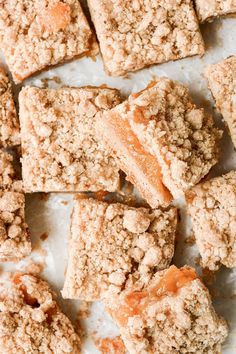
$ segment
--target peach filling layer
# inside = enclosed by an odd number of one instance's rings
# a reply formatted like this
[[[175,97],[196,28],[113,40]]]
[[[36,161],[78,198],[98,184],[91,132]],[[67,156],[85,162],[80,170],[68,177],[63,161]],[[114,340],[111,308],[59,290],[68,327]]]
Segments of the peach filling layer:
[[[183,268],[179,269],[173,265],[166,271],[164,275],[161,279],[155,286],[151,288],[146,291],[134,291],[125,296],[124,300],[117,313],[112,313],[115,319],[122,325],[126,325],[129,317],[138,316],[142,315],[143,311],[149,306],[161,300],[166,296],[173,296],[177,295],[178,291],[189,283],[196,279],[197,275],[194,269],[188,268]]]

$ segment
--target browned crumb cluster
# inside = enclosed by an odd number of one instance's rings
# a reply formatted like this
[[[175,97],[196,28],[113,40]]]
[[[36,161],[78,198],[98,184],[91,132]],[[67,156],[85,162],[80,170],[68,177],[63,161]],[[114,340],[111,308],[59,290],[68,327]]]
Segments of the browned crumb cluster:
[[[33,0],[6,0],[0,2],[0,45],[15,82],[18,83],[33,74],[49,66],[65,62],[79,56],[86,55],[92,50],[97,55],[98,49],[94,36],[84,15],[78,0]]]
[[[109,148],[104,145],[102,139],[97,139],[95,135],[95,116],[97,112],[110,109],[120,102],[119,92],[114,89],[91,87],[81,88],[43,89],[32,87],[25,87],[20,93],[19,100],[23,155],[22,161],[23,179],[25,190],[29,192],[88,191],[96,191],[101,190],[116,191],[119,186],[119,169],[115,160],[111,155]]]
[[[218,177],[198,185],[187,193],[188,210],[192,218],[193,228],[196,240],[202,259],[202,265],[212,270],[217,270],[221,264],[231,268],[236,266],[236,171],[232,171],[222,177]]]
[[[178,269],[173,266],[167,270],[158,272],[149,284],[145,287],[141,287],[137,286],[131,289],[124,290],[120,295],[112,299],[107,303],[108,309],[120,330],[122,338],[130,354],[137,354],[150,353],[161,354],[165,353],[178,354],[187,354],[191,353],[206,354],[215,354],[221,352],[221,345],[226,338],[228,333],[228,329],[226,323],[223,318],[218,317],[212,305],[210,296],[208,291],[201,281],[197,277],[193,269],[189,268],[184,268]]]
[[[103,0],[88,0],[90,10],[100,44],[101,51],[104,61],[106,71],[111,75],[117,76],[122,75],[130,71],[135,71],[149,65],[178,59],[199,54],[204,54],[204,43],[199,28],[197,19],[194,11],[192,2],[189,0],[177,1],[179,0],[161,0],[157,1],[151,0],[119,1],[107,2]]]
[[[12,164],[12,157],[8,154],[0,150],[0,261],[16,261],[24,257],[30,253],[31,249],[31,243],[29,237],[27,224],[25,222],[25,197],[22,191],[22,182],[14,179],[14,170]]]
[[[92,199],[80,199],[75,202],[71,223],[71,233],[69,243],[69,260],[63,292],[63,298],[78,298],[90,301],[103,298],[110,292],[118,293],[130,282],[137,281],[147,283],[155,271],[166,268],[173,258],[175,237],[177,222],[177,212],[175,208],[164,211],[160,209],[134,208],[118,203],[109,204]]]
[[[120,166],[127,174],[129,179],[134,182],[141,193],[154,208],[159,202],[163,202],[166,191],[162,192],[163,188],[162,183],[166,186],[174,197],[178,197],[201,180],[218,160],[218,142],[222,134],[214,125],[213,118],[202,109],[198,109],[191,99],[186,87],[167,78],[161,78],[139,93],[130,95],[127,101],[104,113],[97,120],[97,128],[103,135],[107,142],[114,150],[120,162]],[[156,190],[154,195],[153,184]],[[131,141],[131,133],[134,137]]]
[[[118,337],[110,338],[102,338],[95,340],[95,344],[101,354],[126,354],[127,352],[124,344],[120,336],[116,336]]]
[[[9,354],[15,353],[30,354],[50,353],[65,354],[80,354],[80,340],[76,333],[70,321],[61,311],[56,303],[54,295],[46,282],[32,275],[17,275],[14,280],[14,283],[2,283],[0,289],[0,345],[2,353]]]
[[[216,17],[229,14],[236,12],[236,2],[233,0],[195,0],[196,9],[199,20],[202,22],[208,21],[213,19]]]
[[[0,147],[16,146],[20,144],[20,130],[14,102],[12,94],[12,90],[10,82],[8,77],[4,69],[0,67]]]
[[[230,132],[232,140],[236,148],[236,56],[233,56],[226,59],[219,63],[209,66],[206,71],[205,75],[208,81],[209,87],[216,102],[217,109],[221,112]]]

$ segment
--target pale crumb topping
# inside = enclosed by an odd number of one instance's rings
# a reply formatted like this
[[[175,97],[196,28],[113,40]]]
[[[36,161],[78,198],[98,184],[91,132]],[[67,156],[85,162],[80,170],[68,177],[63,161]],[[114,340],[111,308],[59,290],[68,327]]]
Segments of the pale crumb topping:
[[[233,142],[236,148],[236,56],[232,56],[224,60],[217,64],[211,65],[206,69],[205,74],[208,81],[209,87],[216,102],[217,109],[220,111],[229,129],[230,134]]]
[[[24,187],[27,192],[88,191],[96,191],[100,190],[115,191],[119,188],[119,169],[115,160],[111,155],[109,148],[105,146],[102,140],[95,137],[95,113],[110,109],[120,102],[119,92],[114,89],[92,87],[78,88],[63,88],[58,90],[29,87],[25,87],[20,93],[19,99],[23,154],[22,163]]]
[[[72,215],[69,245],[69,259],[64,288],[62,293],[64,298],[78,298],[90,301],[103,298],[110,292],[119,293],[130,282],[137,281],[147,283],[155,271],[168,267],[173,257],[177,219],[177,210],[173,208],[164,211],[160,209],[134,208],[118,203],[110,204],[89,199],[76,200]]]
[[[97,54],[98,48],[94,36],[84,15],[78,0],[33,0],[7,0],[0,3],[0,45],[15,82],[18,83],[35,73],[45,69],[50,66],[65,62],[79,56],[86,55],[90,53]]]
[[[227,15],[236,12],[236,0],[195,0],[196,9],[198,17],[201,23],[202,22],[203,22],[211,20],[218,16]]]
[[[143,197],[152,205],[153,201],[147,193],[152,187],[151,183],[142,182],[142,172],[145,176],[148,174],[156,177],[159,173],[158,166],[161,172],[159,186],[163,183],[175,198],[182,196],[184,192],[199,182],[217,162],[219,150],[218,145],[221,133],[214,125],[213,118],[202,109],[198,109],[192,101],[187,88],[181,84],[166,78],[162,78],[150,84],[147,88],[140,92],[129,96],[128,100],[117,106],[109,112],[105,112],[97,121],[98,129],[103,133],[104,137],[117,154],[121,169],[125,166],[125,171],[130,179],[135,182],[141,180],[137,185]],[[109,139],[113,130],[117,140],[120,125],[124,131],[129,129],[136,137],[138,142],[142,148],[152,155],[154,160],[147,166],[147,158],[141,148],[137,149],[137,143],[130,142],[130,133],[126,139],[123,131],[120,140],[116,143],[115,137]],[[131,154],[122,154],[122,146],[131,146],[138,154],[144,156],[136,164],[132,163]],[[158,167],[154,167],[155,160]]]
[[[225,320],[217,315],[212,305],[210,296],[208,291],[199,278],[178,278],[177,272],[188,268],[183,268],[179,270],[172,266],[171,268],[156,273],[156,274],[146,287],[135,286],[133,289],[125,289],[120,295],[113,298],[109,298],[107,302],[107,308],[118,326],[120,330],[121,336],[130,354],[161,354],[165,353],[178,354],[188,354],[192,353],[203,354],[215,354],[221,352],[221,345],[227,337],[228,331],[227,325]],[[174,268],[176,274],[171,274]]]
[[[55,296],[50,289],[48,284],[39,278],[31,275],[16,275],[13,283],[2,283],[0,287],[0,345],[1,349],[4,354],[11,354],[15,353],[26,354],[39,354],[43,353],[47,354],[51,353],[60,354],[80,354],[80,340],[75,331],[69,319],[62,313],[55,300]]]
[[[0,67],[0,147],[16,146],[20,144],[20,133],[19,122],[17,116],[14,102],[12,94],[12,90],[10,82],[8,77],[4,69]]]
[[[94,22],[106,71],[111,75],[115,76],[122,75],[130,71],[135,71],[149,65],[161,63],[199,54],[204,54],[204,45],[192,3],[190,0],[137,0],[133,1],[119,0],[108,1],[102,0],[89,0],[88,2],[93,22]]]
[[[212,270],[217,270],[222,264],[230,268],[236,267],[236,171],[231,171],[231,172],[221,177],[214,178],[195,187],[187,193],[188,210],[192,219],[193,228],[196,240],[202,260],[202,265]]]
[[[9,261],[16,261],[28,255],[31,251],[31,244],[28,231],[28,226],[25,222],[25,197],[22,190],[22,185],[21,181],[15,180],[15,175],[12,163],[12,156],[2,151],[0,151],[0,262]]]

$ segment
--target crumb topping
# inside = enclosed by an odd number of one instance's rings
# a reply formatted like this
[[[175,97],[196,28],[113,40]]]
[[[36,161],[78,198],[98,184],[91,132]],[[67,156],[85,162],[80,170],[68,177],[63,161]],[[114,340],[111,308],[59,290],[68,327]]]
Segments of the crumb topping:
[[[0,291],[0,341],[1,349],[6,353],[38,354],[43,353],[74,354],[79,354],[80,341],[70,321],[60,310],[55,300],[55,296],[50,289],[47,283],[37,277],[30,275],[17,275],[14,280],[14,284],[1,284]]]
[[[232,56],[219,63],[214,65],[210,65],[207,69],[205,75],[208,81],[209,87],[216,102],[217,109],[221,112],[226,123],[229,129],[230,134],[233,142],[236,148],[236,56]]]
[[[11,71],[15,82],[18,83],[31,75],[52,65],[55,65],[89,53],[92,50],[97,55],[98,49],[94,36],[84,15],[78,0],[33,0],[7,0],[0,3],[0,38],[1,48]]]
[[[221,264],[233,269],[236,265],[236,179],[236,171],[231,171],[231,172],[221,177],[214,178],[195,187],[187,193],[188,210],[191,216],[196,240],[202,259],[202,265],[212,270],[218,270]]]
[[[203,22],[211,20],[215,17],[225,15],[236,12],[236,4],[235,0],[195,0],[197,14],[200,21]]]
[[[134,71],[150,65],[178,59],[199,54],[204,54],[204,46],[202,37],[199,30],[198,23],[191,0],[162,0],[158,1],[150,0],[137,0],[130,2],[123,0],[117,0],[110,2],[102,0],[89,0],[88,2],[92,18],[95,25],[96,31],[100,44],[101,51],[104,61],[106,71],[111,75],[117,76],[122,75],[130,71]]]
[[[155,271],[166,268],[170,264],[174,251],[175,234],[177,223],[177,215],[175,207],[165,211],[160,209],[134,208],[118,203],[110,204],[89,199],[76,200],[72,216],[71,231],[69,246],[69,260],[63,294],[64,298],[79,298],[90,301],[105,297],[109,293],[119,293],[129,282],[138,281],[145,283],[149,281]]]
[[[8,77],[5,71],[0,66],[0,147],[16,146],[20,144],[20,133],[19,122],[17,116],[14,102],[12,94],[12,90],[10,82]]]
[[[219,152],[218,143],[222,133],[214,126],[213,118],[202,109],[198,109],[191,99],[188,92],[187,88],[181,84],[166,78],[161,78],[139,93],[130,95],[128,100],[117,106],[110,111],[103,114],[102,121],[101,130],[107,139],[107,143],[116,150],[121,168],[128,157],[120,153],[122,144],[130,145],[129,138],[121,140],[115,146],[115,139],[108,140],[109,132],[112,127],[115,132],[119,132],[119,125],[124,126],[128,123],[130,131],[135,135],[143,150],[145,150],[153,156],[161,172],[160,178],[171,193],[176,198],[183,195],[184,192],[196,184],[208,173],[212,166],[216,164]],[[134,164],[129,163],[129,173],[135,176],[134,180],[140,179],[141,174]],[[146,158],[143,153],[143,163],[139,161],[139,169],[144,172]],[[157,169],[150,170],[151,163],[147,171],[155,176],[159,173]],[[112,117],[116,118],[117,124],[110,125]]]
[[[110,109],[121,101],[117,90],[101,88],[65,88],[56,90],[27,87],[21,91],[19,100],[20,104],[20,119],[21,123],[23,156],[22,160],[23,178],[25,190],[29,192],[41,191],[45,192],[60,191],[94,191],[105,190],[113,192],[119,188],[119,169],[115,160],[111,155],[111,151],[101,140],[96,138],[94,125],[97,112]]]
[[[177,269],[175,266],[163,271],[157,272],[148,285],[144,287],[136,286],[132,289],[126,289],[118,296],[112,299],[107,299],[107,307],[109,312],[120,328],[121,336],[130,354],[153,353],[160,354],[164,353],[183,354],[187,353],[214,354],[220,351],[221,345],[227,336],[228,330],[226,323],[223,318],[217,316],[212,305],[209,293],[201,281],[197,278],[194,270],[188,267]],[[173,291],[173,284],[178,286],[178,291]]]

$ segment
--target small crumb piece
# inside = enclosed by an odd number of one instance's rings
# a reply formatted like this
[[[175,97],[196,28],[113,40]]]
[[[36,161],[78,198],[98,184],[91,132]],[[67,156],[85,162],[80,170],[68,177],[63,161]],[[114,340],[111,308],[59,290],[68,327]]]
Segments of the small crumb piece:
[[[236,4],[235,0],[195,0],[196,10],[199,19],[201,23],[208,21],[210,21],[217,17],[227,15],[236,12]]]
[[[177,225],[177,210],[173,207],[167,210],[144,208],[134,208],[118,203],[108,203],[90,199],[77,199],[72,214],[69,244],[69,258],[64,287],[62,292],[63,298],[78,299],[89,301],[102,299],[112,293],[119,293],[128,283],[136,281],[146,283],[157,270],[163,269],[170,265],[173,255],[176,229]]]
[[[2,353],[50,353],[67,354],[71,353],[76,354],[80,354],[80,340],[73,327],[70,321],[61,311],[55,300],[55,294],[50,290],[49,285],[38,277],[31,275],[17,273],[11,281],[7,281],[0,283],[0,345]]]
[[[236,171],[231,171],[230,173],[210,180],[198,185],[189,191],[186,196],[188,207],[188,211],[192,219],[193,229],[201,257],[201,263],[204,268],[208,268],[211,270],[217,270],[222,264],[227,267],[232,268],[236,266],[236,236],[235,232],[236,228]]]
[[[109,149],[104,143],[102,139],[96,137],[95,124],[95,117],[97,113],[111,108],[120,102],[120,96],[118,91],[114,89],[93,87],[76,88],[44,89],[33,87],[24,87],[19,96],[21,130],[23,151],[22,162],[22,170],[25,192],[65,192],[96,191],[105,190],[113,192],[119,188],[119,168]]]
[[[4,69],[0,67],[0,147],[4,147],[15,146],[20,145],[20,130],[18,118],[17,116],[14,102],[12,92],[10,81]]]
[[[119,335],[118,337],[110,338],[103,338],[97,339],[95,340],[95,344],[101,354],[126,354],[126,349],[124,343]]]
[[[94,55],[98,54],[98,46],[94,35],[83,12],[79,1],[75,0],[36,0],[32,1],[24,0],[6,0],[0,3],[0,11],[1,15],[0,28],[0,46],[15,82],[19,83],[30,76],[47,68],[89,54]]]
[[[232,56],[216,64],[210,66],[206,69],[205,74],[208,81],[209,87],[216,102],[217,109],[221,113],[228,128],[234,145],[236,148],[236,56]],[[235,6],[236,9],[236,3]]]
[[[132,1],[127,7],[127,3],[123,1],[117,1],[89,0],[88,3],[98,38],[105,68],[108,74],[115,76],[124,75],[131,71],[135,71],[151,65],[179,59],[191,56],[204,54],[204,43],[200,32],[197,18],[191,0],[167,0],[163,1],[145,0],[138,0]]]
[[[197,276],[193,268],[188,267],[178,268],[172,266],[168,269],[163,271],[157,272],[146,286],[141,286],[136,284],[131,288],[124,289],[120,294],[106,300],[106,306],[108,311],[120,329],[121,336],[127,349],[130,354],[141,354],[145,353],[149,354],[178,353],[184,354],[193,353],[203,354],[208,353],[219,353],[221,350],[221,346],[228,334],[228,328],[225,320],[217,315],[212,305],[211,299],[208,290]]]

